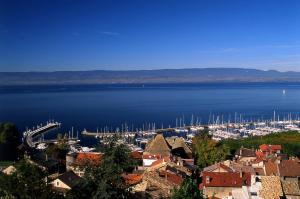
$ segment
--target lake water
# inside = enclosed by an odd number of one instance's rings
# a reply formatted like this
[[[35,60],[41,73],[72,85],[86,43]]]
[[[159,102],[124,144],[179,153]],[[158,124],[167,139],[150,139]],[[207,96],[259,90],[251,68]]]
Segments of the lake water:
[[[62,123],[62,127],[59,131],[68,132],[73,125],[75,131],[81,131],[85,128],[94,131],[98,128],[102,128],[106,126],[110,128],[121,127],[125,122],[131,128],[141,128],[149,125],[145,123],[155,123],[157,127],[175,126],[177,117],[179,125],[179,118],[184,118],[186,124],[190,123],[192,114],[195,122],[197,118],[203,123],[206,123],[214,117],[216,119],[218,114],[220,119],[229,120],[234,121],[236,114],[239,118],[241,113],[243,119],[269,119],[273,117],[274,109],[281,117],[281,119],[291,113],[295,116],[300,115],[300,84],[202,84],[200,85],[138,85],[128,86],[124,85],[112,86],[36,86],[0,88],[0,121],[10,121],[15,123],[22,132],[27,127],[31,127],[41,123],[45,123],[48,119],[53,119]]]

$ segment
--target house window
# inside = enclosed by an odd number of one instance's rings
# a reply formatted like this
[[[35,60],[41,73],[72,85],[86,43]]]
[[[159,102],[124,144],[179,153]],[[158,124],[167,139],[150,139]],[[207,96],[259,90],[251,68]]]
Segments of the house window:
[[[250,192],[251,196],[257,196],[258,195],[257,192]]]
[[[59,182],[57,180],[57,186],[59,186]]]
[[[210,183],[210,179],[209,176],[206,176],[206,184],[209,184]]]

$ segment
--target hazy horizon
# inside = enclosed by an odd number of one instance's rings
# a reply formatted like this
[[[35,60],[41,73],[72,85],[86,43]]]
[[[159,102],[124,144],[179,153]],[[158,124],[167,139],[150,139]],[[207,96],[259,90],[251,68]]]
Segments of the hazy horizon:
[[[39,69],[35,70],[20,71],[6,70],[0,70],[0,74],[2,72],[6,73],[7,72],[50,72],[48,73],[55,72],[67,72],[86,71],[140,71],[144,70],[148,71],[155,70],[171,70],[192,69],[247,69],[252,70],[250,69],[257,70],[266,71],[270,71],[274,70],[280,72],[300,72],[300,67],[299,70],[287,70],[271,69],[273,68],[268,69],[249,67],[185,67],[179,68],[181,67],[175,68],[140,68],[116,69],[111,69],[104,67],[102,68],[104,69],[87,69],[83,68],[80,70],[81,69],[67,70],[37,70]]]

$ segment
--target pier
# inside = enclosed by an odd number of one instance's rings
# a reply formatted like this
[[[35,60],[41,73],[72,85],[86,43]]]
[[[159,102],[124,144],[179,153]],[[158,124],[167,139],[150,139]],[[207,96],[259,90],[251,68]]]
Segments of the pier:
[[[61,123],[52,121],[51,122],[47,122],[46,125],[37,126],[37,128],[32,130],[30,129],[24,132],[23,135],[23,140],[27,145],[31,147],[35,147],[36,143],[37,142],[33,142],[33,139],[40,134],[45,133],[49,131],[53,130],[60,127]]]

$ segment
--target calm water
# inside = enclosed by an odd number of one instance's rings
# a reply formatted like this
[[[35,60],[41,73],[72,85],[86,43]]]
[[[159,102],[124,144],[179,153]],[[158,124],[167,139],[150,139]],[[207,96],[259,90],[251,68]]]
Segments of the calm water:
[[[184,116],[186,124],[190,123],[192,113],[195,121],[197,116],[204,123],[208,121],[210,115],[218,115],[226,120],[230,119],[234,120],[235,113],[242,114],[244,119],[251,119],[272,118],[274,110],[283,117],[288,115],[290,112],[295,115],[300,115],[300,84],[244,84],[240,85],[230,84],[206,84],[204,85],[147,85],[143,86],[139,85],[127,87],[128,86],[63,86],[16,87],[4,88],[0,88],[0,121],[10,121],[16,123],[22,132],[26,127],[31,127],[51,119],[59,120],[63,125],[61,131],[68,131],[73,126],[75,130],[81,131],[85,128],[89,130],[95,130],[104,126],[113,127],[121,126],[122,123],[127,123],[129,127],[140,128],[146,123],[155,122],[157,127],[175,125],[176,118]],[[286,90],[286,95],[283,94],[283,90]]]

